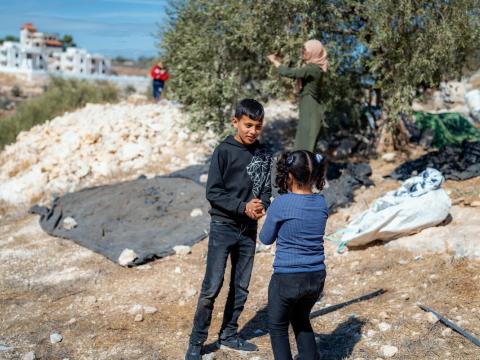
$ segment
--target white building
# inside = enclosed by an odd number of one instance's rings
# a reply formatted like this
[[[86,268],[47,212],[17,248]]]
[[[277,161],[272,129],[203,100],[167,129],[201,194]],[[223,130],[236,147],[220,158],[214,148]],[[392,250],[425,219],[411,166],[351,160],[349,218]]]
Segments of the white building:
[[[53,61],[49,68],[52,71],[67,73],[84,74],[107,74],[111,65],[110,61],[102,56],[88,53],[85,49],[71,48],[67,48],[66,52],[56,53],[53,54]]]
[[[101,55],[88,53],[87,50],[70,47],[64,50],[64,43],[58,39],[57,34],[48,34],[39,32],[30,22],[22,26],[20,33],[20,42],[5,42],[0,47],[0,71],[3,69],[7,70],[59,72],[71,74],[86,75],[98,74],[99,75],[108,74],[110,70],[111,64],[109,60]]]

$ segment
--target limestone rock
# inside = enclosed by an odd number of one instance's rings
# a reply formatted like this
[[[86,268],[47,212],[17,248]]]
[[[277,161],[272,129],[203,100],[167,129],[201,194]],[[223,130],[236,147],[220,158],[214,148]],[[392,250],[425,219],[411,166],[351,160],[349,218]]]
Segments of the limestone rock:
[[[63,220],[63,227],[68,230],[70,230],[74,229],[78,225],[74,218],[70,217],[68,217]]]
[[[394,357],[397,352],[398,352],[398,348],[394,346],[388,345],[383,345],[381,348],[382,355],[387,358],[389,358]]]
[[[173,249],[176,255],[186,255],[191,253],[191,248],[190,246],[180,245],[176,245],[178,246],[174,246]]]
[[[143,321],[144,317],[143,319],[143,314],[139,313],[141,314],[137,314],[134,319],[135,322],[139,322]]]
[[[382,155],[382,160],[386,161],[387,162],[394,162],[396,158],[396,153],[392,152],[390,152]]]
[[[50,335],[50,342],[53,344],[61,342],[63,339],[63,338],[60,334],[56,333],[54,333]]]
[[[143,306],[140,304],[135,304],[128,310],[129,314],[134,315],[141,314],[143,311]]]
[[[22,357],[22,360],[35,360],[36,358],[35,352],[33,351],[31,351],[27,353]]]
[[[159,311],[158,310],[156,307],[150,306],[144,306],[144,310],[145,314],[153,314]]]
[[[383,322],[379,323],[378,326],[379,330],[383,332],[387,331],[391,329],[391,325],[387,323]]]
[[[138,256],[133,250],[129,249],[124,249],[119,257],[118,262],[121,266],[127,266],[133,262]]]
[[[190,214],[191,217],[196,217],[204,215],[203,214],[203,212],[200,208],[196,208],[192,210]]]
[[[430,312],[426,312],[425,314],[425,318],[429,323],[434,324],[439,321],[439,318],[434,314]]]

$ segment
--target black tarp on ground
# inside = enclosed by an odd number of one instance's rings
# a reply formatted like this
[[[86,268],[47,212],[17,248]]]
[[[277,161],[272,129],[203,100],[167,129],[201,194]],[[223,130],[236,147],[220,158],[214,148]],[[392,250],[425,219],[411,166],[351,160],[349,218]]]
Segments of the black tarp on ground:
[[[139,258],[133,264],[138,265],[154,258],[162,257],[173,253],[173,247],[177,245],[192,245],[206,237],[209,226],[208,204],[205,198],[205,188],[189,179],[170,177],[158,177],[153,179],[141,179],[110,185],[89,188],[73,193],[69,193],[54,200],[51,208],[35,206],[29,211],[40,216],[40,224],[43,230],[53,236],[69,239],[116,262],[123,250],[127,248],[135,251]],[[63,220],[67,217],[73,217],[78,225],[69,231],[63,227]],[[189,216],[194,208],[201,208],[203,215],[195,217]]]
[[[344,207],[353,202],[353,198],[354,190],[362,186],[362,185],[369,186],[373,185],[373,182],[369,178],[372,173],[371,167],[366,163],[353,164],[341,163],[332,163],[334,162],[328,164],[327,173],[328,186],[322,192],[328,205],[330,212],[334,212],[337,208]]]
[[[463,142],[460,147],[447,146],[437,151],[430,152],[415,160],[408,161],[396,168],[389,176],[398,180],[405,180],[423,171],[428,167],[434,168],[440,171],[446,179],[457,180],[465,180],[473,177],[480,176],[480,141],[475,142]]]

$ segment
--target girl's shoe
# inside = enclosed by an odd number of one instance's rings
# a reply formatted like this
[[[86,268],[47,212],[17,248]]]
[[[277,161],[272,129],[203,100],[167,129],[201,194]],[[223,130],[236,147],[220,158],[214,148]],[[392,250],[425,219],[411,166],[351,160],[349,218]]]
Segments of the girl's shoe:
[[[228,348],[240,351],[257,351],[258,347],[254,344],[247,341],[241,338],[237,335],[238,336],[233,336],[224,340],[219,340],[220,345]]]

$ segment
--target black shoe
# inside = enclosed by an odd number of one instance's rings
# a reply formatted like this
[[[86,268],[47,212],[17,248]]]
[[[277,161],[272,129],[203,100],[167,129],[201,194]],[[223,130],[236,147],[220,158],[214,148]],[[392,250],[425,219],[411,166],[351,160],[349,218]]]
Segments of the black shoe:
[[[257,351],[258,347],[254,344],[247,341],[241,338],[237,335],[223,340],[221,338],[219,341],[220,345],[228,348],[240,351]]]
[[[202,357],[201,356],[202,345],[197,345],[189,344],[185,357],[185,360],[201,360]]]

